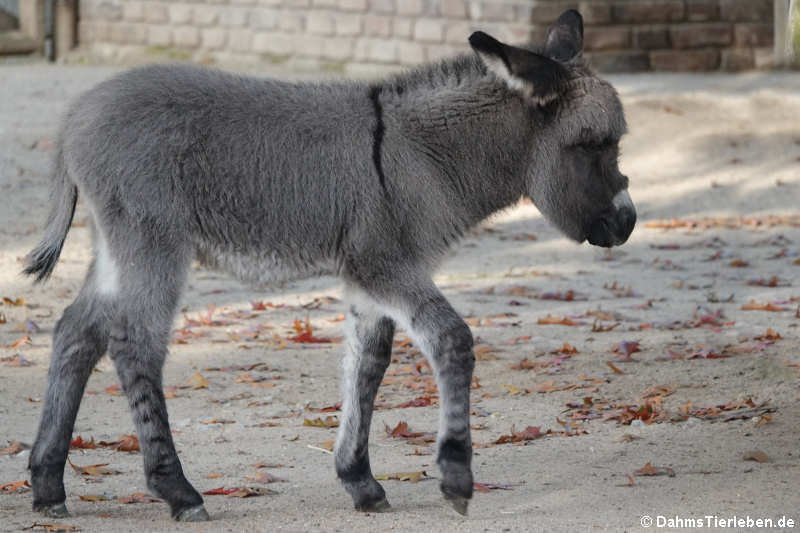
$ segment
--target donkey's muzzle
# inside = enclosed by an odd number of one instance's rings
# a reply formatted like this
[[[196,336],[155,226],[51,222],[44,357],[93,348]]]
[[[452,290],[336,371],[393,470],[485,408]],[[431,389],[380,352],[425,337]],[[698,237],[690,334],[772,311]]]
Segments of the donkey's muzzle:
[[[628,238],[633,230],[636,220],[636,212],[628,196],[628,203],[624,205],[615,206],[611,212],[602,215],[590,224],[587,239],[590,244],[603,247],[610,247],[623,244]]]

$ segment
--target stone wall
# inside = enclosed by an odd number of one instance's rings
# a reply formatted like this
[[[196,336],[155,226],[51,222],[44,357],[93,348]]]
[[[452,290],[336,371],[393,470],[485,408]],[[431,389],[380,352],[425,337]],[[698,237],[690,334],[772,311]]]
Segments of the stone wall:
[[[145,56],[159,56],[221,64],[287,63],[291,68],[353,72],[398,68],[466,50],[468,35],[478,28],[512,44],[542,40],[548,24],[567,8],[579,8],[585,18],[585,51],[599,69],[606,71],[683,70],[739,70],[768,67],[771,63],[773,40],[773,0],[481,0],[80,0],[79,41],[85,51],[114,59]]]

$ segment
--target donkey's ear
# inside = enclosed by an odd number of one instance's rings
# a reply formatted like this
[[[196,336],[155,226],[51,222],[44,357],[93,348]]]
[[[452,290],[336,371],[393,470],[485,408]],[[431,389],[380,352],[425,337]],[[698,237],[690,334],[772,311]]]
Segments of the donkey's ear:
[[[569,61],[581,53],[583,45],[583,20],[581,14],[574,10],[568,10],[561,15],[553,25],[549,28],[545,46],[545,54],[550,58],[563,62]]]
[[[567,75],[565,68],[556,61],[549,58],[524,49],[504,44],[485,33],[479,31],[472,34],[469,39],[470,44],[487,68],[507,83],[510,88],[520,91],[535,98],[541,103],[548,103],[556,98]]]

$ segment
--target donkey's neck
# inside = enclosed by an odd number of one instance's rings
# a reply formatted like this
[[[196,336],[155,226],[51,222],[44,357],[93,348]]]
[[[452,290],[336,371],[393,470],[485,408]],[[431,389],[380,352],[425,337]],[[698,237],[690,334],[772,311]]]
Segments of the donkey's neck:
[[[432,186],[438,180],[446,186],[452,186],[462,201],[461,217],[466,225],[473,225],[495,212],[513,204],[526,192],[525,172],[528,162],[521,154],[527,154],[533,130],[522,100],[486,69],[477,57],[464,55],[440,62],[424,66],[374,86],[379,98],[387,135],[423,161],[424,168],[429,171]]]

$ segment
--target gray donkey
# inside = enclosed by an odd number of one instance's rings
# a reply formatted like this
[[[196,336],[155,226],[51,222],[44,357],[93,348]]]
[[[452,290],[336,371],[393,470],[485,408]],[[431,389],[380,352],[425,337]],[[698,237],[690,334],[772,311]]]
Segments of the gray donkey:
[[[162,386],[162,374],[173,318],[192,259],[256,283],[329,273],[342,277],[349,306],[343,377],[343,414],[335,449],[335,470],[358,510],[373,511],[389,508],[384,490],[373,477],[367,452],[374,397],[389,362],[395,326],[403,328],[427,357],[436,375],[441,399],[437,457],[443,496],[463,514],[472,495],[469,388],[474,365],[471,330],[432,282],[432,273],[452,245],[479,221],[527,196],[569,238],[607,247],[624,243],[634,227],[636,213],[627,191],[628,179],[617,169],[618,143],[625,130],[623,110],[614,89],[595,75],[582,61],[583,23],[578,12],[568,11],[550,28],[545,44],[530,50],[506,45],[479,31],[468,39],[476,54],[462,55],[375,83],[287,83],[186,66],[150,66],[125,72],[89,90],[69,108],[58,137],[51,213],[43,241],[31,254],[25,273],[44,281],[53,270],[70,226],[79,193],[85,199],[94,223],[94,258],[81,291],[56,324],[44,409],[30,462],[34,509],[55,517],[67,516],[63,475],[72,429],[87,379],[106,350],[114,362],[139,434],[148,489],[168,503],[174,520],[208,520],[202,498],[185,477],[172,440]]]

